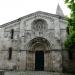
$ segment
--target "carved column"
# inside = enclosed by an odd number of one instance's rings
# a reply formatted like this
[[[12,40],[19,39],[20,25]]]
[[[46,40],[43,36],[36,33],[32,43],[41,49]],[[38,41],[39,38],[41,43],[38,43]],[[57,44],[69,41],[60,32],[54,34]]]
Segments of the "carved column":
[[[35,70],[35,53],[31,51],[27,51],[27,61],[26,59],[27,63],[26,61],[27,69],[28,70]]]

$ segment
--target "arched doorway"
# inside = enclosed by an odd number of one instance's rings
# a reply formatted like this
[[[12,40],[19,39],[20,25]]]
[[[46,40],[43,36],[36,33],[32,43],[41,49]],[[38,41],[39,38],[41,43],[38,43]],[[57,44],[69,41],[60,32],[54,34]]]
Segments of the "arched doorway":
[[[44,69],[44,51],[36,51],[35,54],[35,70],[38,71],[43,71]]]
[[[36,43],[35,44],[33,47],[35,51],[35,70],[38,71],[43,71],[44,69],[44,52],[46,49],[44,43],[38,42]]]
[[[49,54],[50,46],[49,42],[44,38],[40,37],[38,37],[33,39],[29,42],[28,47],[30,47],[29,51],[27,53],[27,63],[28,67],[27,65],[28,70],[33,70],[42,71],[47,69],[49,63],[48,60],[45,59],[48,58]],[[47,62],[48,62],[48,63],[47,64]]]

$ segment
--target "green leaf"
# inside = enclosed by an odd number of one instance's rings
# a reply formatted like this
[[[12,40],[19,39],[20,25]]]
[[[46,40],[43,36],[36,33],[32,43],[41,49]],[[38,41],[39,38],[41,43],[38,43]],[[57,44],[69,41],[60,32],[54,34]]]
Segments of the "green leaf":
[[[65,0],[65,3],[68,3],[69,0]]]

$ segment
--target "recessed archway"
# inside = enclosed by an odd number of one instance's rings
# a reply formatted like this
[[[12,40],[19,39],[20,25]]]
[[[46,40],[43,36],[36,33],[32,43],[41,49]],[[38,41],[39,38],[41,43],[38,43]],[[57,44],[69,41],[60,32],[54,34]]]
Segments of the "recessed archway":
[[[45,65],[47,64],[46,61],[46,57],[48,56],[47,53],[50,49],[50,44],[48,40],[44,38],[40,37],[36,37],[38,38],[35,38],[30,41],[28,46],[30,47],[27,55],[28,59],[27,57],[28,64],[28,68],[29,68],[33,70],[40,70],[38,71],[42,70],[41,71],[45,69]],[[30,66],[29,67],[29,65],[30,65]],[[33,68],[31,68],[31,67],[32,67]]]
[[[29,50],[36,50],[35,47],[36,49],[38,45],[38,48],[40,46],[44,48],[43,50],[50,50],[50,44],[48,40],[42,37],[37,37],[31,40],[30,41],[28,44]]]
[[[44,43],[37,42],[37,44],[36,42],[33,46],[33,50],[35,51],[35,70],[38,71],[43,71],[44,69],[44,52],[46,49],[46,45],[45,47]]]

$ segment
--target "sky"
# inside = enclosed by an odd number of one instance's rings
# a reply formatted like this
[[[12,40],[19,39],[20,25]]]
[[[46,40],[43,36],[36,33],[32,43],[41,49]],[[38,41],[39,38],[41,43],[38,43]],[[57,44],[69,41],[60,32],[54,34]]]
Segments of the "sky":
[[[70,12],[70,11],[64,3],[64,0],[0,0],[0,25],[1,25],[8,22],[12,21],[21,17],[29,14],[37,11],[42,11],[54,14],[56,13],[56,9],[59,2],[59,4],[64,13],[64,15],[65,15],[69,16]]]

